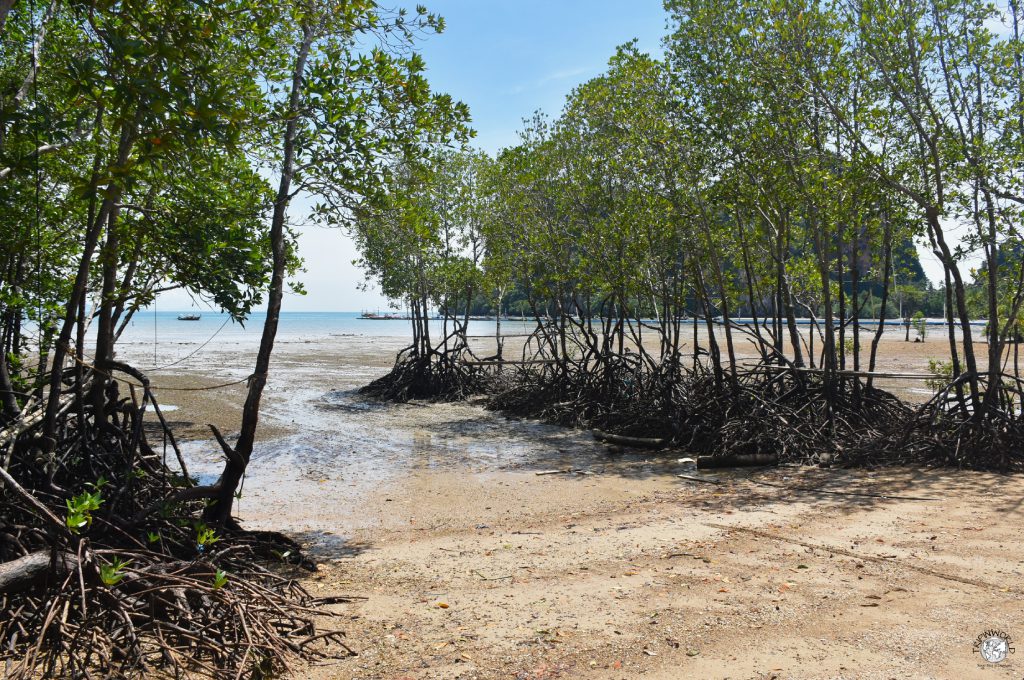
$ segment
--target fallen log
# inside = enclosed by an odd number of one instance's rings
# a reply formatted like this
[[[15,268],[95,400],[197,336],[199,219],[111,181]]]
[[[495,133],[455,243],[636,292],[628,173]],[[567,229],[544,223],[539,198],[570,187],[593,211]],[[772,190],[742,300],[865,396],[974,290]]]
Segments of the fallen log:
[[[776,454],[757,453],[753,454],[741,454],[710,456],[698,456],[697,461],[697,469],[703,469],[742,467],[769,466],[777,465],[779,461]]]
[[[53,555],[50,550],[41,550],[5,563],[0,564],[0,594],[4,595],[23,591],[35,586],[41,585],[52,579],[62,578],[77,566],[77,558],[73,554],[61,552],[57,553],[56,559],[52,559]]]
[[[559,474],[593,475],[594,473],[588,470],[573,468],[567,468],[563,469],[545,470],[535,472],[535,475],[540,476]]]
[[[570,468],[565,469],[545,470],[535,472],[535,475],[540,476],[552,475],[557,474],[571,474],[574,470]]]
[[[593,429],[592,433],[595,439],[602,442],[624,446],[643,448],[663,448],[669,441],[663,438],[650,438],[634,437],[609,433],[604,432],[598,429]]]

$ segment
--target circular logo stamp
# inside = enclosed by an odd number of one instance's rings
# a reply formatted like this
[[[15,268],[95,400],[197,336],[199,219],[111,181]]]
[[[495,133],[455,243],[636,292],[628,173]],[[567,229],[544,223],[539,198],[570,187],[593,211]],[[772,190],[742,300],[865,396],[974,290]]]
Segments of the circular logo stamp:
[[[985,661],[994,664],[1002,663],[1014,650],[1010,636],[1004,632],[996,630],[989,630],[980,634],[974,642],[973,649],[980,654]]]

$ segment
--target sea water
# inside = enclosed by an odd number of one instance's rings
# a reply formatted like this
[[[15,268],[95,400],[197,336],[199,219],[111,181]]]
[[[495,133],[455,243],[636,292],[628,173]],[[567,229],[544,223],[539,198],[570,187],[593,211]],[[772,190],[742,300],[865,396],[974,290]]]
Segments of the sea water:
[[[193,321],[179,320],[178,315],[195,312],[163,311],[142,311],[135,314],[118,342],[119,347],[133,354],[165,350],[178,354],[180,350],[193,350],[205,344],[220,348],[233,347],[240,350],[254,349],[258,346],[266,316],[265,312],[255,312],[244,322],[233,321],[226,313],[202,312],[200,319]],[[283,344],[319,342],[342,337],[386,338],[395,340],[412,339],[412,322],[408,320],[361,319],[359,312],[286,312],[281,312],[276,341]],[[534,319],[502,319],[501,330],[504,336],[530,333],[537,327]],[[496,320],[474,320],[469,323],[468,335],[482,338],[495,336]],[[895,337],[905,334],[905,329],[899,321],[889,321],[886,326],[886,337]],[[444,321],[438,319],[430,321],[431,339],[440,340],[445,330]],[[873,333],[876,322],[864,321],[862,332]],[[973,329],[978,339],[983,333],[983,325]],[[928,335],[937,337],[943,331],[933,328]],[[848,337],[852,337],[852,329],[847,328]],[[741,326],[747,320],[739,319]],[[451,332],[450,322],[446,330]],[[911,336],[917,335],[912,328]]]
[[[266,316],[265,312],[254,312],[243,324],[233,321],[224,313],[202,313],[199,320],[191,321],[179,320],[178,315],[196,312],[144,311],[135,315],[119,341],[118,345],[133,345],[201,343],[211,338],[218,343],[258,344]],[[408,320],[386,320],[362,319],[359,312],[281,312],[276,339],[282,342],[301,342],[331,337],[354,336],[400,338],[405,337],[412,339],[412,322]],[[494,320],[470,321],[469,335],[494,336],[496,324]],[[530,320],[506,320],[502,321],[502,334],[515,333],[536,325]],[[444,329],[443,320],[431,320],[431,334],[439,338]]]
[[[196,312],[160,311],[142,311],[134,315],[117,343],[119,356],[141,368],[170,364],[186,367],[203,367],[204,361],[217,361],[217,356],[226,353],[253,354],[259,345],[266,316],[265,312],[254,312],[245,322],[235,322],[227,314],[203,312],[198,320],[179,320],[178,316]],[[351,346],[353,342],[360,346],[378,346],[392,356],[400,349],[412,342],[413,330],[411,320],[378,320],[360,318],[359,312],[281,312],[274,346],[305,345],[311,351]],[[536,328],[536,323],[529,319],[501,320],[502,336],[525,335]],[[468,335],[482,339],[495,337],[496,320],[474,320],[469,322]],[[443,339],[446,328],[443,320],[430,320],[431,340],[439,341]],[[90,333],[86,354],[92,348],[94,335]],[[452,327],[449,321],[446,332],[451,333]]]

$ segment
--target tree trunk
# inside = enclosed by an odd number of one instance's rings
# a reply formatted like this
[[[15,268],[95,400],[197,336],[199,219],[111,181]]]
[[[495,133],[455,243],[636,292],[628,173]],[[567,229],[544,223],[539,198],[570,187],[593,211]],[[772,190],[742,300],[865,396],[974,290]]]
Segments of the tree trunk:
[[[70,338],[75,325],[81,300],[86,294],[92,257],[104,225],[116,202],[120,200],[121,186],[116,184],[111,189],[110,194],[102,203],[94,220],[87,225],[82,254],[72,291],[65,308],[63,323],[56,343],[53,348],[53,370],[50,376],[50,389],[44,426],[44,435],[52,438],[56,429],[56,417],[61,391],[62,367],[69,348]],[[138,114],[135,121],[122,125],[116,162],[116,167],[123,168],[126,164],[136,136],[138,121]],[[94,160],[93,172],[91,184],[96,185],[102,156],[98,153]],[[101,128],[103,111],[98,112],[95,127],[98,135]]]
[[[884,223],[883,240],[884,257],[883,274],[883,285],[878,323],[876,331],[871,343],[868,373],[873,373],[875,369],[878,346],[883,335],[886,318],[886,309],[889,293],[889,285],[892,269],[892,228],[886,212],[883,216]],[[874,377],[869,375],[867,383],[868,387],[872,386]]]
[[[18,418],[20,411],[8,370],[7,363],[7,359],[5,355],[0,354],[0,406],[2,406],[2,418],[0,418],[0,423],[10,422]]]
[[[952,378],[958,378],[961,372],[961,366],[956,343],[956,329],[953,316],[952,287],[950,274],[947,269],[944,274],[945,288],[944,293],[946,301],[944,308],[944,315],[947,326],[948,339],[950,344],[951,352],[951,356]],[[958,381],[956,385],[956,391],[960,407],[964,408],[965,404],[962,383]]]
[[[497,310],[495,336],[496,342],[496,356],[499,361],[503,358],[503,345],[501,328],[502,320],[502,303],[504,295],[504,288],[498,290],[496,305]]]
[[[789,232],[787,215],[784,232],[780,234],[779,254],[777,263],[779,292],[785,314],[790,336],[790,341],[793,348],[793,362],[796,367],[802,367],[804,363],[799,330],[797,326],[793,299],[786,273],[786,256],[789,251]]]
[[[859,257],[860,228],[859,219],[853,235],[851,246],[850,278],[851,282],[851,307],[853,330],[853,346],[852,367],[855,372],[860,372],[860,325],[859,321],[860,311],[860,284]],[[855,376],[852,382],[853,390],[853,402],[855,406],[859,406],[860,400],[860,379]]]
[[[293,73],[283,148],[283,156],[280,182],[273,212],[270,235],[272,252],[272,275],[269,290],[267,313],[254,371],[249,380],[247,397],[244,405],[240,432],[234,447],[230,449],[221,441],[227,458],[224,470],[218,483],[219,488],[217,498],[204,511],[204,520],[211,525],[224,526],[229,523],[236,490],[244,474],[252,454],[262,395],[268,377],[270,360],[276,336],[282,301],[287,260],[284,228],[287,209],[291,196],[291,185],[294,173],[296,139],[302,100],[302,87],[306,65],[314,37],[311,27],[303,26],[303,39],[298,51]]]
[[[119,262],[120,240],[117,223],[119,210],[115,204],[110,208],[107,219],[107,234],[99,256],[102,267],[102,286],[94,362],[99,374],[94,378],[89,395],[96,423],[105,422],[105,389],[108,383],[109,364],[113,359],[114,308],[116,303],[117,274]],[[55,364],[54,369],[59,371],[60,367]]]
[[[695,270],[697,283],[699,289],[698,293],[700,297],[704,312],[704,316],[709,336],[708,340],[709,352],[709,357],[712,364],[716,385],[720,388],[723,383],[723,376],[720,351],[715,332],[708,293],[706,289],[702,268],[699,264],[696,264]]]
[[[750,302],[750,314],[754,330],[759,342],[758,346],[758,350],[764,362],[768,363],[767,353],[765,349],[766,343],[762,335],[759,323],[756,307],[754,303],[755,299],[755,291],[753,285],[754,279],[749,256],[749,251],[746,240],[742,221],[737,213],[737,222],[739,238],[747,287],[747,292]]]
[[[926,211],[926,216],[929,229],[933,235],[940,250],[939,254],[948,273],[952,277],[953,289],[953,302],[960,320],[963,339],[963,350],[971,396],[972,407],[978,412],[979,398],[978,375],[971,334],[970,320],[966,303],[965,288],[960,271],[944,238],[944,233],[939,222],[939,210],[930,206]],[[955,354],[955,339],[951,334],[952,349]],[[951,308],[948,314],[952,322],[953,311]]]
[[[822,289],[822,304],[825,317],[825,332],[823,340],[822,358],[820,363],[823,370],[823,380],[828,402],[830,405],[835,395],[835,376],[836,364],[834,318],[834,311],[832,305],[829,271],[829,260],[827,251],[828,235],[817,219],[816,215],[812,215],[811,227],[818,264],[819,273]],[[831,417],[831,408],[829,412]]]
[[[998,305],[999,295],[998,282],[999,278],[998,247],[996,242],[997,234],[994,206],[990,192],[984,191],[985,209],[988,226],[988,238],[985,248],[987,256],[988,284],[989,343],[988,350],[988,383],[982,404],[982,411],[986,412],[991,409],[1001,394],[1000,386],[1001,362],[1003,352]]]
[[[17,0],[0,0],[0,35],[3,32],[8,14]]]

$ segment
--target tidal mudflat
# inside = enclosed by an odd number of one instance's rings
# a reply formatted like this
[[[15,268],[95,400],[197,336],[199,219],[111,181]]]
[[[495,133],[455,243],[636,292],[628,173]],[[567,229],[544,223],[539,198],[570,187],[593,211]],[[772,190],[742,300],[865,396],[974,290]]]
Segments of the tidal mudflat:
[[[301,576],[317,594],[342,593],[366,596],[365,602],[335,606],[357,658],[298,670],[298,678],[385,678],[974,677],[984,662],[972,646],[983,630],[1024,631],[1024,567],[1019,554],[1024,483],[1017,477],[943,470],[825,471],[807,467],[699,475],[678,460],[686,453],[608,449],[584,431],[504,418],[473,403],[384,405],[361,398],[356,388],[387,370],[402,338],[335,337],[283,344],[268,388],[262,434],[236,510],[246,527],[280,529],[300,539],[321,565],[318,572]],[[170,414],[190,439],[183,445],[195,475],[210,477],[219,471],[220,455],[202,423],[237,428],[241,386],[198,392],[165,391],[160,397],[179,408]],[[153,381],[168,387],[226,382],[244,376],[249,356],[229,348]],[[911,354],[904,365],[924,360]]]

